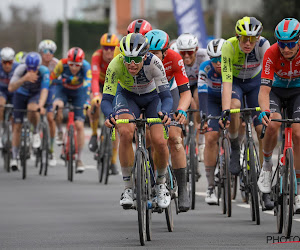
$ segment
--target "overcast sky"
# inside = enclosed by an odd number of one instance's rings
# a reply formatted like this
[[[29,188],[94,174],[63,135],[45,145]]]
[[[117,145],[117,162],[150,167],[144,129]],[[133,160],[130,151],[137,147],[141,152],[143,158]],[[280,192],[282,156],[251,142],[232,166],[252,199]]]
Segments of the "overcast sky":
[[[47,22],[55,22],[58,20],[62,20],[63,18],[63,0],[0,0],[0,11],[5,20],[9,20],[10,16],[8,11],[11,4],[19,6],[26,6],[23,8],[29,8],[33,6],[38,6],[36,5],[40,4],[42,11],[42,15],[43,19]],[[73,16],[73,11],[77,6],[78,8],[78,1],[80,0],[67,0],[68,4],[68,10],[67,14],[68,18],[74,17]]]

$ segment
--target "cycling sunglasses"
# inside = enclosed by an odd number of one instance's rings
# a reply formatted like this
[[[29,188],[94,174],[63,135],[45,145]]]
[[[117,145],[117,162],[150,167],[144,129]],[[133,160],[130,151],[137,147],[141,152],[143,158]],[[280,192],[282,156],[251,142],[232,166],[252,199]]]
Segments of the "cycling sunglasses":
[[[239,35],[239,40],[244,43],[246,43],[249,39],[250,43],[253,43],[257,41],[258,37],[254,36],[247,36],[241,35],[240,37]]]
[[[190,56],[194,54],[195,50],[191,50],[193,51],[179,51],[179,52],[181,56],[185,56],[185,54],[188,54]]]
[[[72,67],[74,66],[77,67],[81,67],[82,66],[82,62],[74,62],[68,61],[68,65]]]
[[[50,49],[44,49],[43,52],[43,54],[48,54],[46,53],[54,54],[54,51]]]
[[[124,56],[124,62],[128,64],[130,64],[132,61],[136,64],[138,64],[142,62],[143,58],[142,56],[132,57],[130,57]]]
[[[2,62],[5,66],[6,64],[11,65],[13,64],[13,60],[9,61],[2,61]]]
[[[115,50],[115,46],[103,46],[103,48],[105,51],[109,50],[114,51]]]
[[[212,57],[210,58],[211,62],[216,63],[221,62],[221,56],[217,57]]]
[[[283,49],[286,47],[288,47],[290,49],[294,48],[298,42],[300,40],[298,40],[294,42],[283,43],[285,42],[277,41],[278,46]]]

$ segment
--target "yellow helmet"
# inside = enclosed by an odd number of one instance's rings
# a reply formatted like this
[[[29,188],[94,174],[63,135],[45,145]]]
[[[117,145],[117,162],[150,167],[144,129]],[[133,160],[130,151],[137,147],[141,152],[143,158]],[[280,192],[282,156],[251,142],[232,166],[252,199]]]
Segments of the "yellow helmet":
[[[103,46],[117,46],[119,44],[119,40],[117,36],[114,34],[106,33],[103,35],[102,36],[100,40],[100,45]]]
[[[246,16],[241,19],[237,21],[235,28],[236,33],[237,35],[252,36],[258,36],[261,34],[263,27],[261,22],[254,17],[250,17]]]

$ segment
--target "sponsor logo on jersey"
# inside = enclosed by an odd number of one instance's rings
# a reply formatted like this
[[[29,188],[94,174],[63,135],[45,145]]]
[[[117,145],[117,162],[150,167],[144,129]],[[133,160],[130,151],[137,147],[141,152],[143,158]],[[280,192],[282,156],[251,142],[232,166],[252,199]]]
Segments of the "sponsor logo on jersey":
[[[269,75],[270,74],[270,70],[271,64],[273,64],[272,60],[269,58],[268,58],[264,66],[264,70],[265,74]]]
[[[300,75],[300,69],[299,71],[296,69],[293,71],[284,72],[282,69],[276,72],[277,74],[278,75],[282,77],[284,76],[295,77],[299,77]]]

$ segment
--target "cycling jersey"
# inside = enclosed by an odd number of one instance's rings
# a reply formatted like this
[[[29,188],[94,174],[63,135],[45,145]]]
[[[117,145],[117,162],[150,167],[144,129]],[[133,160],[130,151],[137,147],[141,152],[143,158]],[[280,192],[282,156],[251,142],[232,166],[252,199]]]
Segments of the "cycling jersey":
[[[249,54],[245,54],[240,48],[239,44],[239,40],[235,37],[229,39],[223,44],[222,49],[222,65],[221,63],[222,71],[222,76],[223,82],[228,82],[232,83],[234,77],[241,79],[247,79],[255,77],[261,71],[262,63],[265,51],[271,46],[268,40],[261,36],[256,43],[254,48]]]
[[[64,58],[59,61],[52,72],[51,73],[50,78],[51,84],[60,85],[61,85],[65,88],[71,90],[78,90],[82,88],[83,87],[90,87],[91,83],[91,68],[89,63],[85,60],[84,60],[82,65],[78,73],[74,77],[72,74],[69,67],[67,58]],[[61,76],[61,79],[58,79],[59,76]]]
[[[104,60],[103,57],[103,51],[102,49],[98,49],[92,56],[91,66],[92,70],[92,81],[91,86],[92,84],[92,91],[94,96],[99,95],[100,87],[99,85],[102,85],[102,89],[104,84],[106,71],[109,63]]]
[[[50,85],[49,88],[47,100],[46,102],[47,106],[47,112],[52,112],[53,107],[52,105],[55,95],[55,85]],[[53,72],[54,69],[56,65],[59,61],[58,59],[53,57],[51,61],[49,63],[48,68],[51,74],[52,71]]]
[[[263,67],[261,79],[261,84],[264,85],[282,88],[296,88],[300,87],[300,50],[292,61],[288,60],[283,57],[279,49],[277,44],[274,44],[266,51],[263,62]]]
[[[49,87],[49,71],[47,67],[42,65],[41,65],[38,70],[38,77],[37,81],[33,83],[28,81],[29,82],[24,82],[22,86],[16,90],[16,93],[19,93],[26,96],[31,96],[35,95],[45,88],[48,89]],[[24,76],[27,72],[27,68],[26,64],[20,64],[15,70],[10,82],[15,82]]]
[[[59,61],[57,58],[53,57],[49,63],[48,68],[51,74],[51,71],[52,73],[55,67]]]
[[[175,89],[178,85],[179,93],[180,93],[184,92],[188,90],[189,90],[189,80],[185,71],[183,60],[180,55],[176,52],[168,48],[166,57],[163,59],[163,63],[166,74],[166,76],[169,82],[170,86],[170,90],[171,90]]]
[[[5,72],[2,66],[2,64],[0,61],[0,96],[2,96],[6,101],[11,102],[12,102],[12,99],[13,93],[10,93],[8,90],[8,85],[12,76],[13,76],[14,71],[19,64],[14,62],[12,66],[12,68],[10,72]]]
[[[162,100],[162,109],[169,113],[172,107],[172,98],[171,101],[167,98],[171,97],[169,89],[169,85],[163,65],[160,59],[156,56],[151,53],[147,53],[143,66],[139,72],[135,76],[131,76],[124,64],[124,56],[120,54],[112,60],[107,69],[104,87],[103,95],[103,99],[101,105],[102,110],[106,117],[110,115],[113,111],[112,106],[112,102],[115,95],[117,91],[118,83],[120,84],[121,88],[126,90],[137,95],[142,95],[157,91],[160,96],[164,99],[166,94],[167,103]]]

